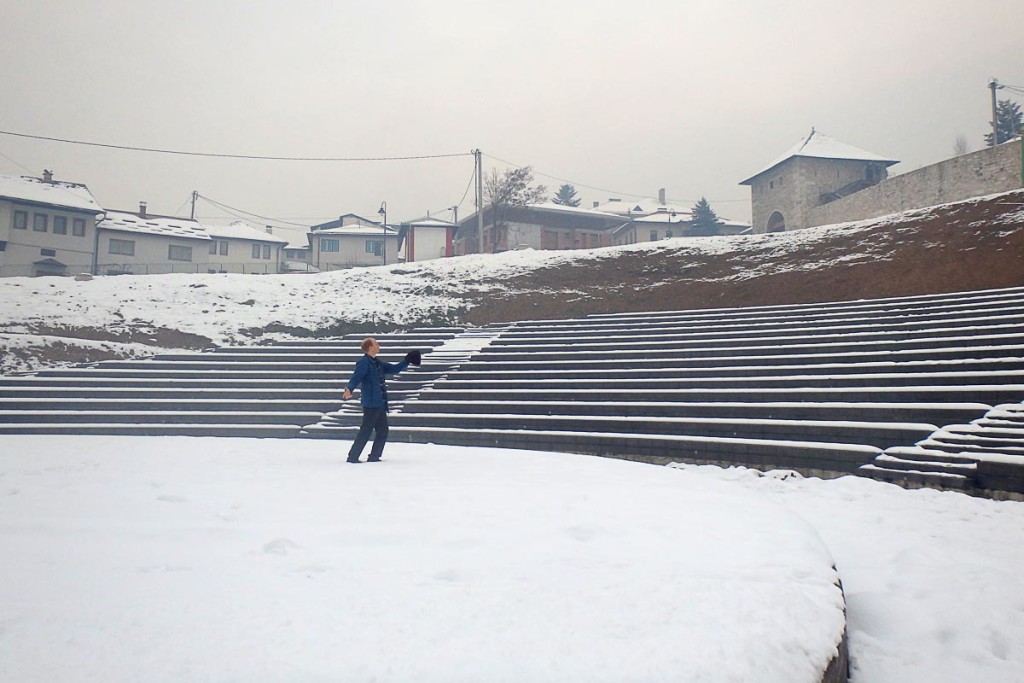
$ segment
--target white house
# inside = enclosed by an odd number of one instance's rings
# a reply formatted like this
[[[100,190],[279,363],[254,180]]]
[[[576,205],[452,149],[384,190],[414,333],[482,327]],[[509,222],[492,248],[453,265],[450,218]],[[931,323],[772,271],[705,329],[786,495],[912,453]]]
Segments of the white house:
[[[427,216],[423,218],[401,223],[399,227],[399,248],[406,262],[420,261],[453,256],[455,252],[454,242],[458,224]]]
[[[310,243],[310,264],[321,271],[364,266],[384,265],[398,262],[398,230],[354,214],[345,214],[337,220],[313,226],[308,236]]]
[[[284,248],[283,253],[282,272],[287,273],[301,273],[318,272],[318,269],[311,264],[311,249],[307,233],[306,242],[302,243],[290,242]]]
[[[284,261],[284,250],[288,243],[286,239],[275,236],[267,230],[262,230],[244,221],[239,220],[226,225],[207,225],[203,227],[210,237],[208,271],[224,273],[281,273],[281,265]]]
[[[108,210],[104,219],[97,223],[96,274],[150,274],[180,272],[191,273],[207,273],[208,269],[211,237],[196,221],[190,219],[147,214],[144,201],[138,213]]]
[[[43,178],[0,176],[0,276],[65,275],[92,271],[97,218],[104,212],[86,186],[82,184],[53,180],[50,171],[44,171]]]

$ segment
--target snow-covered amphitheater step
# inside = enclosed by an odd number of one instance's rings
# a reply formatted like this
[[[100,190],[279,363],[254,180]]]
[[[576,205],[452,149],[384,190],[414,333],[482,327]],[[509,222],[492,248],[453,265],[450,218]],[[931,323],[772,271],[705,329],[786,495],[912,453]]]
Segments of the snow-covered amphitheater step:
[[[0,433],[164,434],[299,437],[300,428],[341,407],[343,390],[356,360],[363,354],[359,351],[360,334],[347,338],[307,343],[190,354],[170,354],[143,361],[107,361],[84,367],[44,371],[33,375],[0,378]],[[418,330],[405,335],[379,335],[399,357],[409,350],[420,349],[431,359],[420,368],[411,368],[391,383],[393,402],[397,406],[440,377],[451,364],[442,353],[432,357],[429,352],[454,340],[457,330],[445,329],[436,331]]]
[[[385,360],[396,360],[413,347],[425,351],[423,365],[389,381],[393,439],[570,451],[662,462],[673,460],[790,468],[824,475],[851,472],[904,483],[1000,494],[1024,494],[1024,481],[1018,483],[1021,411],[1010,408],[1024,399],[1024,288],[819,304],[599,315],[576,319],[526,321],[466,330],[455,328],[422,329],[380,336]],[[350,438],[361,413],[357,400],[341,402],[341,390],[360,354],[358,334],[341,338],[230,348],[42,372],[31,376],[0,379],[0,430],[145,430],[138,433],[221,429],[224,434],[265,427],[317,438]]]
[[[426,387],[392,419],[392,439],[591,452],[661,462],[675,458],[695,462],[721,462],[766,467],[791,467],[805,471],[852,471],[880,478],[972,491],[980,487],[974,458],[951,457],[934,477],[927,477],[932,460],[900,455],[894,449],[915,449],[951,425],[971,423],[995,406],[1024,399],[1024,288],[870,301],[721,310],[615,314],[579,319],[515,323],[460,367]],[[304,429],[311,436],[351,439],[359,414],[339,411]],[[1011,486],[1006,479],[987,488]]]

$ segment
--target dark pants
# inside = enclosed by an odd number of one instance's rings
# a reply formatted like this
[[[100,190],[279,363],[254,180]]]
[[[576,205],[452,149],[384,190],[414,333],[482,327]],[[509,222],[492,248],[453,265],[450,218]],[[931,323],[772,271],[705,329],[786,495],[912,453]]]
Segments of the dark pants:
[[[348,456],[349,462],[358,460],[372,432],[375,434],[369,457],[370,461],[380,460],[389,432],[387,408],[372,408],[364,407],[362,422],[358,433],[350,449]]]

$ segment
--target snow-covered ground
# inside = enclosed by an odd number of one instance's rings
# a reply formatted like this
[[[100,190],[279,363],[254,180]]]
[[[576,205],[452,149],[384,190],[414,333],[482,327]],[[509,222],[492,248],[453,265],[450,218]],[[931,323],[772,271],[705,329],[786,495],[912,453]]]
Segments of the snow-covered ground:
[[[501,681],[814,681],[842,618],[830,567],[833,560],[844,583],[854,683],[917,683],[1024,680],[1024,505],[927,490],[911,491],[854,476],[825,482],[784,473],[688,466],[660,467],[578,455],[391,444],[381,465],[342,463],[345,442],[248,439],[0,436],[0,680],[9,681]]]
[[[0,681],[479,681],[809,681],[830,653],[838,613],[829,565],[834,559],[845,588],[854,683],[1024,680],[1024,503],[981,500],[954,493],[911,491],[853,476],[830,481],[715,467],[659,467],[572,455],[392,444],[382,465],[345,466],[340,441],[4,436],[0,446]],[[146,329],[162,328],[205,337],[218,344],[251,342],[245,330],[273,325],[313,329],[348,319],[383,326],[450,320],[478,294],[508,293],[508,280],[518,274],[636,251],[676,250],[699,256],[751,248],[778,255],[812,241],[877,225],[876,221],[772,235],[679,240],[579,252],[523,251],[306,276],[184,275],[95,278],[0,278],[0,374],[32,369],[36,353],[62,343],[61,329],[133,330],[143,342]],[[129,355],[165,350],[145,343],[79,340],[80,348]],[[486,343],[488,338],[465,337],[456,356]]]

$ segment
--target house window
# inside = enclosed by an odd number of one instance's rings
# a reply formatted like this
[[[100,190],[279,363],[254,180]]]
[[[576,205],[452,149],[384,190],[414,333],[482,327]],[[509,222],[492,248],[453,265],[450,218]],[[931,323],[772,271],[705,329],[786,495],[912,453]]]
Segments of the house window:
[[[110,254],[116,254],[132,256],[135,254],[135,242],[132,240],[125,240],[112,238],[109,242],[108,250]]]
[[[260,244],[252,244],[252,259],[260,259]]]
[[[168,250],[168,260],[175,261],[185,261],[192,262],[192,247],[188,247],[173,245],[169,245]]]
[[[0,252],[6,251],[6,247],[7,243],[6,241],[0,241]]]
[[[654,241],[658,240],[658,231],[656,230],[651,230],[650,235],[650,241]]]
[[[85,236],[85,219],[75,218],[72,222],[72,232],[73,236]]]
[[[774,189],[774,181],[770,181],[769,188],[770,189]]]
[[[53,257],[57,256],[56,255],[56,250],[52,249],[41,249],[40,251],[42,256]]]
[[[322,239],[320,242],[321,252],[340,252],[339,244],[339,240],[333,239]]]
[[[263,253],[262,257],[266,260],[271,260],[271,245],[263,245],[262,249]]]
[[[46,232],[48,227],[48,215],[44,214],[36,213],[33,216],[33,231]]]
[[[53,223],[53,234],[67,235],[67,218],[63,216],[55,216]]]
[[[382,250],[383,240],[365,240],[365,252],[379,256],[382,254]]]
[[[215,240],[211,242],[209,253],[214,256],[217,252],[217,241]]]
[[[14,211],[14,220],[13,227],[17,229],[27,229],[27,212],[23,211]]]
[[[228,255],[228,241],[219,241],[219,255]]]

